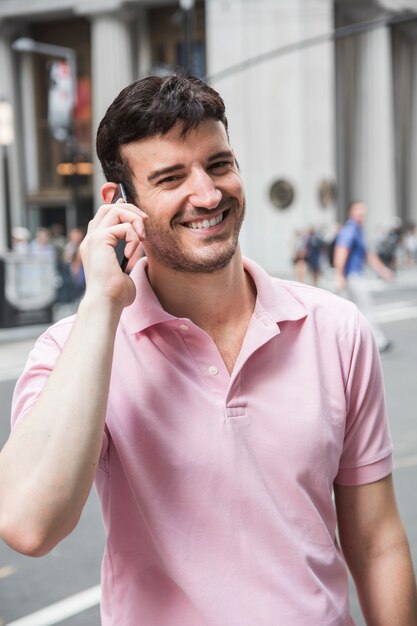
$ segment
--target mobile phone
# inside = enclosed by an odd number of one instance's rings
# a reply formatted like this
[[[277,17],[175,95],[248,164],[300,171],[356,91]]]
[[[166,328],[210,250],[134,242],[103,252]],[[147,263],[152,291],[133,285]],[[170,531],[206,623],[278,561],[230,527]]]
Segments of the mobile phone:
[[[126,243],[124,240],[119,240],[119,241],[115,249],[116,256],[119,262],[121,268],[123,272],[125,272],[129,261],[124,254],[124,251]],[[113,197],[111,201],[112,204],[117,202],[121,197],[127,204],[128,200],[127,195],[124,187],[122,183],[119,183],[116,189]]]

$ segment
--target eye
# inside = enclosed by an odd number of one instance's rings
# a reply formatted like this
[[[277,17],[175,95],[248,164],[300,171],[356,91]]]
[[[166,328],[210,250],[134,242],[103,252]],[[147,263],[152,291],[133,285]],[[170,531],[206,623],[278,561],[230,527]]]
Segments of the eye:
[[[177,174],[178,175],[174,175],[168,176],[163,178],[158,181],[158,185],[171,184],[172,184],[180,180],[181,176]]]
[[[210,165],[208,169],[218,171],[225,170],[225,171],[228,169],[232,166],[232,162],[223,160],[224,161],[217,161]]]

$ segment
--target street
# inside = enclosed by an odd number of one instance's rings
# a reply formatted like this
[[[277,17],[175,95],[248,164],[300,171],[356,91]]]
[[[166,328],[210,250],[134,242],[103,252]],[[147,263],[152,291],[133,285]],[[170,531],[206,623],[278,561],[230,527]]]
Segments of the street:
[[[46,626],[50,624],[64,624],[68,626],[97,626],[99,622],[99,589],[100,567],[104,538],[96,496],[92,493],[76,531],[45,557],[34,559],[19,555],[0,542],[0,626]],[[394,476],[398,503],[411,545],[415,565],[417,565],[417,502],[415,495],[417,480],[417,430],[416,407],[417,355],[417,283],[381,289],[376,292],[378,316],[388,336],[394,343],[394,350],[382,357],[391,427],[395,448],[395,469]],[[0,394],[2,410],[0,422],[0,447],[8,437],[11,396],[17,375],[34,339],[28,338],[12,343],[0,343]],[[351,592],[352,616],[357,626],[365,626],[353,588]]]

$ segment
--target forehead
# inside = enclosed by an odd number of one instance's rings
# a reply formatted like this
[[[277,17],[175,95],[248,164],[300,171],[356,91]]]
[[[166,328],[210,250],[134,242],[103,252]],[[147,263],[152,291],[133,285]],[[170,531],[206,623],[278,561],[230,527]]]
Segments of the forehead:
[[[222,122],[212,119],[202,121],[196,128],[190,130],[184,136],[182,124],[177,124],[167,133],[163,135],[154,135],[122,146],[121,155],[126,160],[133,171],[139,166],[163,167],[172,165],[172,161],[184,163],[190,159],[197,158],[204,159],[221,150],[231,149],[226,130]]]

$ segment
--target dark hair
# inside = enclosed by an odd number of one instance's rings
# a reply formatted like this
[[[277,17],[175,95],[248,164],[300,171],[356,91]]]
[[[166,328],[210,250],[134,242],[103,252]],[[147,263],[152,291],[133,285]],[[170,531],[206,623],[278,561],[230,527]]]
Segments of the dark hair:
[[[96,145],[96,149],[106,180],[114,182],[123,182],[131,199],[135,201],[135,195],[131,172],[127,162],[123,160],[120,149],[124,145],[147,137],[167,134],[178,122],[182,122],[182,134],[185,135],[203,121],[210,118],[221,121],[227,130],[224,102],[218,93],[204,82],[194,77],[182,75],[173,75],[164,77],[152,76],[136,81],[123,89],[109,107],[98,127]]]

